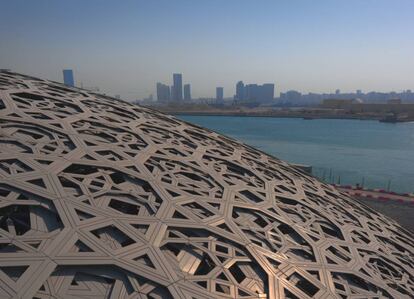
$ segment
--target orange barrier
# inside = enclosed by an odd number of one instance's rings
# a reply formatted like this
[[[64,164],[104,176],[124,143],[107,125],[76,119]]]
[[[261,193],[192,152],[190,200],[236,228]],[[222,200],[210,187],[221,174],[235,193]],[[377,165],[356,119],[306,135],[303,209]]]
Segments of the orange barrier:
[[[406,194],[401,194],[394,192],[389,192],[385,190],[381,189],[367,189],[360,187],[345,185],[343,186],[335,184],[331,184],[338,189],[352,196],[356,196],[361,197],[368,199],[374,199],[384,201],[392,201],[400,203],[405,203],[414,204],[414,195],[405,193]]]

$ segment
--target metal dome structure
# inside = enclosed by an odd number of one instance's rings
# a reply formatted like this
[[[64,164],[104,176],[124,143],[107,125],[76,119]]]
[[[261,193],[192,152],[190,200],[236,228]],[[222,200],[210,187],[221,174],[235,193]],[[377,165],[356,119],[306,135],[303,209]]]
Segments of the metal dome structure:
[[[391,220],[284,162],[234,140],[155,111],[105,96],[53,82],[4,71],[0,75],[0,298],[206,298],[414,298],[414,247],[413,236]]]

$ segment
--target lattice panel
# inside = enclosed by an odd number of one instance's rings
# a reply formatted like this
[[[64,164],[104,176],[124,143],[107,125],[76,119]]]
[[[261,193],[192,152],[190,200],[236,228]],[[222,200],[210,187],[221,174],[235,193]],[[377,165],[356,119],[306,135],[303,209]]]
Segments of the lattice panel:
[[[391,220],[284,162],[229,138],[152,110],[84,90],[14,73],[2,72],[0,76],[0,298],[205,298],[414,298],[414,247],[413,236]]]

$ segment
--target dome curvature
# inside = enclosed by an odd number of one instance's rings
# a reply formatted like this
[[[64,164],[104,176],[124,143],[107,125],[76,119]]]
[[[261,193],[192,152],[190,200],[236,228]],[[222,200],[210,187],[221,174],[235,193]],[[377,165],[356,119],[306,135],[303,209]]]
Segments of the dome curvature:
[[[414,298],[414,237],[394,221],[282,161],[232,139],[152,110],[85,90],[65,86],[58,83],[9,72],[0,72],[0,298],[239,298]]]

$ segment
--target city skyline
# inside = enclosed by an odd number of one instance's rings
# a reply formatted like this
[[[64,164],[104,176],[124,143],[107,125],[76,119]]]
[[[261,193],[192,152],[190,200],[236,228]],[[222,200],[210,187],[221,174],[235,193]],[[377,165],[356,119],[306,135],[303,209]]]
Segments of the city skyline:
[[[336,2],[326,1],[291,1],[287,2],[265,1],[259,3],[232,1],[213,1],[194,3],[186,1],[159,1],[155,2],[125,1],[121,3],[96,1],[51,2],[41,0],[36,2],[18,1],[5,1],[0,12],[0,34],[5,42],[0,44],[0,67],[49,79],[61,81],[60,70],[68,66],[74,70],[78,86],[81,81],[87,86],[99,86],[104,93],[119,94],[122,98],[132,100],[155,94],[154,82],[169,80],[169,74],[178,71],[191,79],[193,98],[210,97],[216,86],[224,86],[224,98],[233,97],[233,84],[242,78],[247,82],[275,82],[278,91],[297,90],[303,92],[327,93],[338,89],[347,92],[359,89],[366,91],[374,90],[386,92],[414,89],[414,80],[411,74],[414,64],[411,54],[414,50],[414,41],[409,38],[414,21],[410,14],[414,9],[414,1],[357,1]]]
[[[324,99],[350,99],[367,100],[367,102],[379,103],[394,99],[398,99],[404,102],[414,102],[414,94],[411,89],[384,92],[372,91],[365,92],[359,89],[348,92],[343,92],[339,89],[329,92],[322,93],[302,92],[295,90],[290,90],[277,92],[273,83],[265,83],[261,85],[256,83],[250,83],[245,85],[242,80],[235,83],[233,96],[224,97],[224,87],[215,87],[215,95],[205,97],[193,98],[191,94],[191,84],[187,83],[183,85],[183,75],[180,73],[172,73],[172,86],[157,81],[155,91],[155,101],[165,104],[169,102],[190,102],[194,100],[199,100],[214,99],[218,101],[227,100],[232,100],[239,103],[248,102],[254,102],[263,103],[278,100],[278,104],[297,104],[312,105],[317,103],[321,103]],[[73,86],[74,78],[73,72],[70,68],[63,71],[63,84]],[[154,94],[151,93],[148,97],[134,100],[154,101]],[[174,93],[175,84],[181,92]],[[116,98],[120,98],[120,95],[115,95]]]

